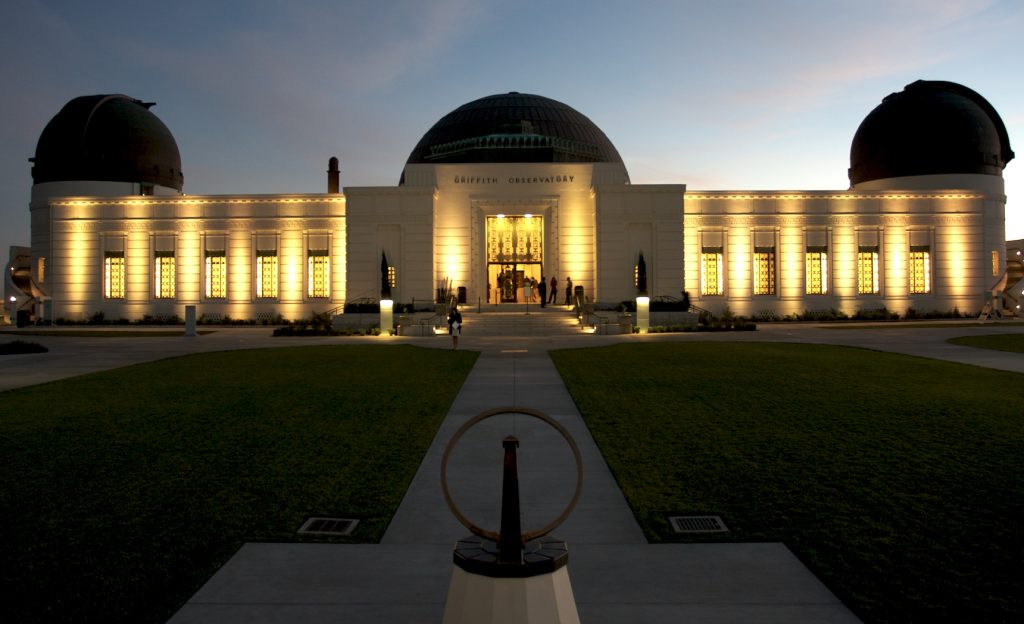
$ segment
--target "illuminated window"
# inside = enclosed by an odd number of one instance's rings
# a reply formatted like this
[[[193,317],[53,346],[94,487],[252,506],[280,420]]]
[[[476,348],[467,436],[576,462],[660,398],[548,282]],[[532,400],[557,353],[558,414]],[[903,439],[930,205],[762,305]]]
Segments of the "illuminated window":
[[[104,297],[108,299],[123,299],[125,296],[125,266],[124,257],[122,252],[106,252],[104,259]]]
[[[808,247],[805,256],[805,272],[806,294],[828,294],[828,257],[827,248],[823,247]]]
[[[157,252],[155,259],[154,275],[155,279],[154,291],[156,298],[175,298],[175,287],[176,273],[175,258],[173,252]]]
[[[322,250],[318,251],[310,250],[307,262],[308,266],[307,287],[307,293],[309,298],[325,298],[330,296],[330,264],[328,254],[326,250]]]
[[[224,252],[207,252],[205,260],[205,296],[212,299],[221,298],[226,298],[227,282],[226,259]]]
[[[388,266],[388,280],[390,288],[395,288],[397,280],[396,273],[396,268],[393,266]]]
[[[45,281],[45,268],[46,266],[45,257],[39,257],[37,263],[37,280],[41,283]]]
[[[926,246],[915,246],[910,248],[909,267],[910,290],[911,294],[925,294],[930,293],[930,248]]]
[[[261,298],[274,298],[278,297],[278,259],[276,250],[272,251],[259,251],[256,260],[256,297]]]
[[[992,276],[999,276],[999,255],[998,251],[994,250],[991,252],[992,272]]]
[[[878,247],[874,247],[860,246],[858,252],[858,294],[878,294],[880,290],[879,285],[879,254]]]
[[[724,291],[723,286],[723,254],[721,248],[710,248],[706,247],[702,249],[701,260],[701,295],[722,295]]]
[[[753,256],[754,286],[754,295],[774,295],[776,290],[775,255],[774,247],[756,247]]]

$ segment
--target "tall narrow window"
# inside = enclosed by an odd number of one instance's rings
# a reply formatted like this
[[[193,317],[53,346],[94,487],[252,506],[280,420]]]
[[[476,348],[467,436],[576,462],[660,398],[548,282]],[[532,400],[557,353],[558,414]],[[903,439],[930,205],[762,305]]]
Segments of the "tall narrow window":
[[[389,265],[388,268],[388,283],[391,288],[396,288],[397,280],[396,267]]]
[[[723,253],[722,248],[703,247],[701,257],[701,295],[721,295],[724,293],[723,284]]]
[[[278,297],[278,258],[276,250],[271,251],[258,251],[256,261],[256,298],[274,298]]]
[[[123,252],[106,252],[104,258],[104,297],[108,299],[121,299],[125,298],[125,261]]]
[[[37,279],[39,283],[45,282],[46,257],[39,257],[37,263]]]
[[[755,247],[753,258],[754,284],[754,295],[774,295],[776,290],[775,253],[774,247]]]
[[[227,278],[226,257],[224,251],[207,251],[205,259],[205,297],[213,299],[226,298],[227,294]]]
[[[307,287],[307,293],[309,298],[325,298],[330,296],[330,259],[327,250],[310,250],[307,261],[308,266]]]
[[[992,275],[997,277],[999,274],[999,254],[997,250],[992,250],[991,253]]]
[[[155,279],[154,290],[156,298],[175,298],[175,289],[176,273],[175,258],[173,252],[157,252],[155,259],[154,273]]]
[[[828,256],[827,247],[808,247],[805,256],[805,272],[806,294],[828,294]]]
[[[879,294],[879,254],[877,246],[861,246],[858,250],[858,294]]]
[[[914,246],[910,247],[909,264],[910,294],[926,294],[931,292],[930,257],[930,248],[927,246]]]

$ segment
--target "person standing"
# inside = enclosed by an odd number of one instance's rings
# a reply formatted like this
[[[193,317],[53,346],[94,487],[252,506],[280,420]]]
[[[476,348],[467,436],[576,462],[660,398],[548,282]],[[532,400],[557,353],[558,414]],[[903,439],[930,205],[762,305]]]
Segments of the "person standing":
[[[547,302],[547,283],[542,275],[537,285],[538,292],[540,301],[540,307],[544,308]]]
[[[458,345],[458,339],[461,334],[462,326],[462,317],[456,305],[452,308],[448,317],[449,332],[452,337],[453,345],[452,350],[456,350]]]
[[[571,277],[567,277],[566,282],[565,295],[565,299],[564,304],[568,306],[571,305],[571,301],[573,288]]]
[[[550,297],[548,303],[551,304],[557,304],[557,288],[558,282],[556,276],[552,276],[550,283]]]

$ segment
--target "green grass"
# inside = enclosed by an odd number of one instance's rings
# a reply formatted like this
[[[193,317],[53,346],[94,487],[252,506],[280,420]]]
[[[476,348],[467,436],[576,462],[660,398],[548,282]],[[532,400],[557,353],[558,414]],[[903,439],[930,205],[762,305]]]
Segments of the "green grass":
[[[666,515],[689,512],[721,514],[731,531],[723,541],[784,541],[838,596],[868,622],[1024,621],[1024,417],[1024,375],[917,358],[833,346],[693,342],[648,344],[553,352],[553,358],[642,527],[652,541],[683,541],[669,530]]]
[[[168,337],[175,336],[179,337],[184,335],[184,328],[176,330],[140,330],[136,329],[112,330],[71,329],[63,330],[0,330],[0,334],[65,337],[116,337],[120,338],[133,337]],[[216,330],[198,330],[196,334],[201,335],[212,334]]]
[[[971,327],[979,327],[986,324],[976,320],[972,321],[953,322],[938,320],[932,321],[919,322],[911,321],[900,321],[878,322],[870,321],[822,323],[820,328],[827,329],[851,330],[864,329],[870,330],[887,329],[908,329],[915,328],[941,329]],[[1022,321],[999,321],[999,327],[1018,327],[1024,325]]]
[[[958,337],[949,339],[948,342],[954,344],[978,348],[1020,353],[1024,353],[1024,334],[1000,334],[996,335],[987,335]]]
[[[7,622],[164,622],[246,541],[297,541],[295,532],[305,518],[318,515],[360,518],[361,522],[350,541],[378,542],[477,354],[412,348],[350,345],[267,349],[192,355],[0,393],[0,516],[4,525],[0,561],[0,620]]]

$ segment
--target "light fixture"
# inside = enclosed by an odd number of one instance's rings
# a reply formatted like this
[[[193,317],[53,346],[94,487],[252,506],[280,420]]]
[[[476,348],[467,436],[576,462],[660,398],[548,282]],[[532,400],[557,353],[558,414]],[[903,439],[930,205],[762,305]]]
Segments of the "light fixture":
[[[533,217],[532,213],[527,213],[523,216],[527,219],[529,219]]]
[[[503,213],[499,213],[495,216],[500,219],[501,219],[505,218],[505,215]]]
[[[12,294],[9,298],[9,300],[11,303],[15,303],[17,301],[17,297],[13,295]]]

